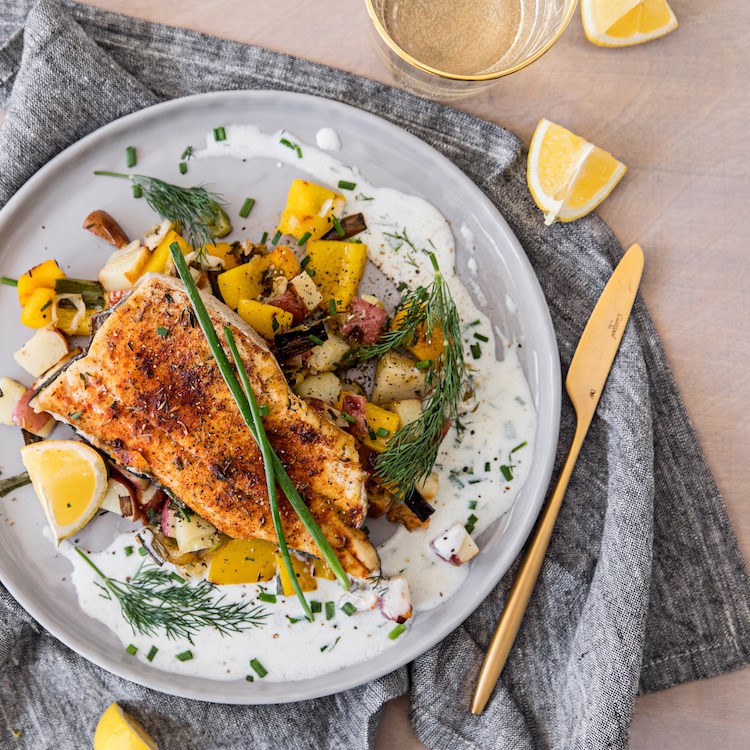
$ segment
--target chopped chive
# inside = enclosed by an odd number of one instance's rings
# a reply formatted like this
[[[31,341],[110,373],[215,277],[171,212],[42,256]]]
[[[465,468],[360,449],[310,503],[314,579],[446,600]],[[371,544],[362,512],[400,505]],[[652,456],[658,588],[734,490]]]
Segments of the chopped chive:
[[[335,216],[333,216],[332,221],[334,229],[339,237],[343,237],[345,235],[345,231],[339,219]]]
[[[169,335],[170,331],[170,329],[161,326],[156,328],[156,332],[160,337],[165,338]]]
[[[128,545],[124,548],[124,552],[126,556],[129,556],[133,554],[133,546]]]
[[[143,557],[147,556],[148,552],[148,551],[145,547],[141,546],[138,549],[138,554]]]
[[[340,412],[340,416],[346,421],[351,424],[352,424],[356,423],[356,419],[345,411],[341,411],[343,412]]]
[[[147,661],[152,662],[155,656],[158,652],[158,648],[154,645],[152,645],[146,657]]]
[[[132,193],[134,198],[139,199],[143,197],[143,191],[141,186],[136,184],[132,186]]]
[[[254,677],[255,676],[247,674],[245,678],[247,682],[254,682]]]
[[[239,212],[240,217],[244,218],[248,217],[255,203],[255,199],[247,197],[245,200]]]
[[[180,653],[176,655],[177,659],[182,662],[188,661],[193,659],[193,653],[189,650]]]
[[[275,315],[272,317],[271,324],[272,328],[274,332],[277,331],[280,326],[280,325]]]
[[[307,271],[308,276],[311,278],[315,277],[316,273],[317,272],[313,269],[311,269]]]
[[[300,146],[296,144],[285,138],[280,139],[281,144],[295,151],[298,158],[302,158],[302,152]]]
[[[372,429],[368,429],[368,435],[369,439],[374,441],[375,440],[377,439],[377,435],[376,434]]]
[[[322,613],[322,602],[315,600],[310,600],[309,605],[310,603],[310,608],[313,613]]]
[[[51,306],[52,302],[53,301],[49,300],[40,308],[40,312],[44,311],[45,310]]]
[[[506,481],[512,481],[513,478],[512,467],[507,465],[501,465],[500,470],[503,476]]]
[[[378,428],[376,432],[377,436],[381,438],[385,438],[389,436],[391,434],[390,431],[385,428],[381,427],[379,428]]]
[[[320,346],[324,344],[324,341],[318,337],[312,334],[308,334],[308,339],[316,346]]]
[[[186,147],[182,153],[180,158],[184,160],[188,160],[193,157],[193,147],[190,145]]]
[[[481,321],[478,319],[477,319],[469,323],[467,327],[474,327],[478,325],[480,325]]]
[[[135,148],[129,145],[126,149],[126,164],[128,168],[136,167],[137,162],[137,157]]]
[[[184,175],[187,172],[188,166],[186,162],[180,162],[178,166],[179,172]]]
[[[126,650],[128,654],[133,655],[138,651],[138,648],[132,643],[127,646],[125,650]]]
[[[487,462],[485,462],[484,468],[485,472],[489,472],[491,469],[491,464],[488,460]]]
[[[329,303],[329,311],[331,316],[335,316],[337,313],[337,309],[336,302],[334,298],[330,298]]]
[[[333,601],[329,601],[325,603],[325,610],[326,620],[330,620],[334,618],[335,614],[335,605]]]
[[[345,602],[341,609],[347,616],[351,616],[356,613],[357,609],[353,603],[349,602]]]
[[[477,508],[477,501],[475,500],[470,500],[468,504],[468,508],[471,510],[473,510]]]
[[[261,238],[261,243],[259,244],[266,244],[266,243],[268,239],[268,232],[266,231],[265,230]]]
[[[478,479],[471,479],[473,480],[468,480],[468,484],[472,485],[475,484],[482,482],[484,480]]]
[[[467,520],[469,524],[475,525],[478,519],[476,515],[472,513],[468,518]]]
[[[465,523],[465,528],[468,534],[470,534],[474,532],[475,528],[474,524],[468,523],[466,525]]]
[[[474,359],[476,360],[480,359],[481,355],[481,346],[477,343],[473,343],[470,347],[471,352]]]
[[[338,187],[341,189],[350,190],[354,190],[357,184],[349,181],[341,180],[338,182]]]
[[[483,334],[475,333],[474,338],[480,341],[484,342],[488,342],[489,338]]]
[[[250,661],[250,665],[259,677],[263,678],[267,675],[267,671],[259,661],[256,657]]]
[[[173,571],[169,574],[169,578],[174,581],[181,584],[185,583],[185,579],[177,573]]]
[[[432,364],[432,360],[426,359],[428,360],[421,360],[416,362],[414,366],[418,369],[422,370],[429,369]]]
[[[408,284],[407,283],[402,281],[398,284],[397,289],[398,292],[402,292],[408,288]]]
[[[276,595],[265,592],[261,592],[258,596],[258,600],[270,603],[276,603],[277,599]]]
[[[1,276],[0,277],[0,283],[4,285],[15,286],[17,287],[18,283],[19,282],[15,279],[9,277]]]
[[[260,405],[259,408],[259,413],[262,417],[267,416],[270,412],[270,407],[267,405]]]
[[[301,260],[300,265],[301,269],[304,270],[311,260],[311,256],[307,255]]]
[[[277,229],[271,241],[274,246],[278,243],[280,239],[282,234],[280,230]]]
[[[406,630],[405,624],[399,624],[393,628],[388,635],[388,639],[395,640]]]
[[[218,142],[226,140],[226,133],[224,127],[221,126],[213,129],[214,141]]]
[[[311,235],[312,234],[308,231],[301,236],[297,242],[297,246],[301,247],[302,246],[310,239]]]
[[[511,450],[511,453],[514,453],[527,446],[529,442],[525,441],[524,441],[518,445]]]

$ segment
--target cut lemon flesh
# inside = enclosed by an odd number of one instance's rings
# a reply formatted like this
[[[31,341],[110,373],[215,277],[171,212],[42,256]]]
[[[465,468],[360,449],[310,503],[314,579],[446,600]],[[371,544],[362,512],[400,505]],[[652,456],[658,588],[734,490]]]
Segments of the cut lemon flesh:
[[[606,198],[625,173],[626,167],[610,154],[561,126],[542,118],[536,129],[529,150],[527,174],[527,180],[530,191],[537,205],[545,213],[545,223],[549,225],[556,221],[568,222],[587,214]]]
[[[22,460],[30,476],[33,486],[58,543],[81,529],[94,515],[100,506],[107,487],[107,471],[103,460],[99,453],[84,443],[68,440],[48,440],[27,445],[21,449]]]
[[[104,712],[97,725],[94,736],[93,745],[94,750],[158,750],[157,745],[140,723],[124,711],[117,703],[113,703]]]
[[[588,39],[598,46],[617,47],[639,44],[665,35],[678,27],[678,21],[666,0],[582,0],[581,9],[584,30]]]

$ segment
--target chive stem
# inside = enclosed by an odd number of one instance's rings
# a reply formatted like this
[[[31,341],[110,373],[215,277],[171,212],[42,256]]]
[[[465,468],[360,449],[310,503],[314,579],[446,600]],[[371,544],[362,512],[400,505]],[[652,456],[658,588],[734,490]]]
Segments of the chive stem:
[[[18,281],[15,279],[9,277],[1,276],[0,277],[0,283],[4,285],[12,286],[16,287],[18,285]]]
[[[135,167],[137,163],[136,149],[129,145],[126,149],[126,166],[129,168]]]
[[[244,218],[248,217],[255,203],[255,199],[249,197],[245,199],[239,213],[240,217]]]

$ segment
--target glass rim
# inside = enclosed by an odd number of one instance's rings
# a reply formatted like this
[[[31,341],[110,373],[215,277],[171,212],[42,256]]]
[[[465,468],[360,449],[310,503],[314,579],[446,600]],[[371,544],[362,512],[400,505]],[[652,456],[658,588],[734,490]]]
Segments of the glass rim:
[[[541,57],[557,42],[568,26],[579,0],[570,0],[566,13],[558,27],[547,42],[526,59],[510,67],[493,72],[469,75],[452,73],[435,68],[421,62],[401,48],[392,38],[381,21],[373,6],[373,0],[365,0],[366,7],[371,20],[380,37],[395,54],[411,66],[421,71],[446,80],[470,82],[475,81],[491,81],[513,73],[529,65]]]

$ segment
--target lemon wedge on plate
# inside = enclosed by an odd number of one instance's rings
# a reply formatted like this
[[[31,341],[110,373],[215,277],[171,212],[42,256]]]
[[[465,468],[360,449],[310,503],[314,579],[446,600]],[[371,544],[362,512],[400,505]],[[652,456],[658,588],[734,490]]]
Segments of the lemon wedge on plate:
[[[93,743],[94,750],[158,750],[156,744],[139,722],[124,711],[117,703],[112,703],[100,718],[96,728]]]
[[[535,202],[545,215],[545,224],[550,225],[555,221],[568,222],[586,215],[605,199],[623,176],[627,168],[610,154],[568,130],[546,119],[541,119],[532,138],[528,156],[527,183]]]
[[[56,538],[57,543],[79,531],[94,515],[99,508],[107,488],[107,471],[103,460],[97,451],[83,443],[70,440],[48,440],[27,445],[21,449],[22,460],[30,476],[34,488]]]
[[[599,46],[618,47],[636,45],[665,35],[678,27],[678,21],[666,0],[582,0],[581,7],[582,20],[585,33],[589,41]]]

